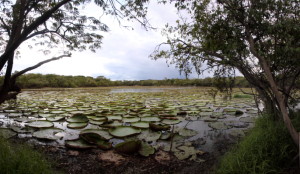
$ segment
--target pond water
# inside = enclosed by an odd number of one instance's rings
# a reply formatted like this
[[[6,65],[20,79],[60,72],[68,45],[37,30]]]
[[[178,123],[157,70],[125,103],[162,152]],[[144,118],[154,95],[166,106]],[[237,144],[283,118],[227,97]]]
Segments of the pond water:
[[[78,140],[83,131],[89,129],[102,131],[101,136],[107,136],[105,143],[110,143],[114,146],[122,142],[132,140],[140,140],[157,149],[170,150],[170,146],[178,158],[183,159],[191,158],[196,159],[194,154],[188,154],[187,147],[194,150],[196,154],[199,150],[207,152],[214,152],[214,144],[221,139],[237,139],[243,136],[248,129],[252,127],[257,113],[253,99],[248,97],[244,98],[234,98],[231,100],[224,100],[221,94],[214,100],[207,92],[209,88],[146,88],[136,87],[128,88],[98,88],[51,90],[26,90],[21,93],[16,101],[8,101],[0,106],[0,121],[1,127],[7,129],[0,129],[3,135],[8,132],[21,138],[30,138],[32,142],[40,144],[45,144],[64,147],[66,143],[74,143],[66,140]],[[125,126],[129,133],[125,136],[120,136],[114,132]],[[153,125],[168,125],[169,129],[159,130],[154,130]],[[81,148],[82,146],[76,144],[73,148]],[[135,126],[141,124],[145,127]],[[129,131],[135,131],[132,135]],[[40,132],[47,130],[47,132]]]

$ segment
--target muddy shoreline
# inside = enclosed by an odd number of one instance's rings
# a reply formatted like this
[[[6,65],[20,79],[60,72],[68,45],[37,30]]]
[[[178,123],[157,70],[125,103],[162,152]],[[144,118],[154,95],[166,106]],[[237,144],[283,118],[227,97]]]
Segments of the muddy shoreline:
[[[125,155],[127,154],[120,154],[112,150],[108,151],[97,149],[79,150],[56,146],[50,145],[33,144],[30,138],[18,138],[16,137],[9,140],[14,144],[27,144],[44,155],[44,156],[52,165],[53,170],[57,173],[80,174],[78,173],[100,174],[116,174],[120,173],[125,174],[146,174],[150,173],[165,174],[173,173],[184,174],[209,174],[213,172],[217,165],[220,159],[238,140],[228,139],[221,139],[213,144],[215,152],[207,152],[201,155],[198,155],[204,162],[197,162],[190,160],[179,160],[174,156],[172,152],[166,152],[161,150],[157,150],[156,153],[148,157],[143,157],[137,154]],[[109,153],[117,156],[117,160],[112,158],[116,157],[108,155],[108,158],[101,158],[101,155]]]

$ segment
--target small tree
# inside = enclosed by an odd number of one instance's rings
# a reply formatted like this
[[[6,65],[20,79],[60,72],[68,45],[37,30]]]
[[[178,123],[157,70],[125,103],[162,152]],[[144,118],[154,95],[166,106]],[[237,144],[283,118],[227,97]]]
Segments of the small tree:
[[[177,26],[168,26],[165,33],[168,37],[168,41],[158,46],[153,55],[154,59],[161,58],[165,58],[170,63],[176,64],[182,70],[189,70],[193,67],[198,73],[205,69],[224,69],[239,70],[247,80],[257,91],[263,99],[268,113],[276,114],[283,120],[293,139],[295,144],[299,144],[298,135],[292,124],[288,114],[288,101],[291,97],[291,93],[295,86],[296,80],[299,80],[300,68],[300,0],[289,1],[285,0],[218,0],[214,1],[204,0],[196,0],[194,1],[176,1],[176,7],[180,10],[185,10],[191,15],[191,19],[186,19],[178,20]],[[166,46],[160,47],[165,44],[170,48],[165,50]]]
[[[9,93],[13,88],[17,76],[21,75],[21,73],[12,76],[12,72],[13,64],[17,50],[23,43],[31,43],[27,46],[32,47],[37,45],[42,47],[44,52],[48,53],[52,50],[63,45],[65,46],[64,52],[59,58],[70,56],[70,51],[81,51],[87,49],[94,51],[101,47],[102,37],[101,32],[108,31],[108,27],[97,18],[93,16],[88,16],[81,14],[80,7],[92,2],[100,8],[99,16],[103,14],[115,16],[118,20],[122,18],[136,19],[146,26],[145,16],[146,10],[143,5],[148,0],[126,0],[122,1],[88,0],[0,0],[0,70],[5,74],[4,81],[0,90],[0,103],[11,97]],[[49,58],[49,62],[54,60]],[[34,66],[30,68],[35,68],[39,66]],[[19,72],[28,72],[25,70]],[[41,62],[42,64],[48,62]]]

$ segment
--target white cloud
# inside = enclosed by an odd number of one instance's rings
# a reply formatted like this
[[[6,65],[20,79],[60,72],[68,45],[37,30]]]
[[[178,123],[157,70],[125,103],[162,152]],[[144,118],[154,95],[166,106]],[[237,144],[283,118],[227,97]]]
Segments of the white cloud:
[[[177,18],[176,9],[171,5],[157,5],[154,0],[150,2],[148,18],[153,27],[158,29],[146,31],[138,22],[130,22],[126,21],[122,24],[132,26],[134,30],[127,29],[120,26],[118,22],[111,16],[105,16],[100,19],[110,27],[110,32],[102,34],[104,35],[102,48],[95,53],[88,51],[73,53],[72,58],[64,58],[60,60],[46,64],[39,68],[31,72],[35,73],[52,74],[71,75],[98,76],[102,75],[113,80],[131,80],[152,79],[175,78],[180,77],[178,70],[172,66],[168,67],[164,60],[160,60],[156,61],[152,60],[148,57],[157,45],[166,40],[161,34],[161,30],[166,23],[174,23]],[[21,49],[22,53],[22,58],[15,61],[15,70],[20,70],[32,65],[46,58],[50,58],[34,50],[29,50],[24,47]],[[85,13],[97,13],[97,8],[88,5],[85,9]]]

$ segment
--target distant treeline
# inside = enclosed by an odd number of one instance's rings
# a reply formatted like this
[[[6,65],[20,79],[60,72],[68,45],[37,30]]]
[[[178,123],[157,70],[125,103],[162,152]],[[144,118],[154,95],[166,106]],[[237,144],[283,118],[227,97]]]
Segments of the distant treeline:
[[[35,88],[52,87],[57,88],[61,87],[64,88],[87,87],[94,87],[117,86],[213,86],[214,78],[210,78],[210,77],[202,79],[175,79],[153,80],[147,80],[131,81],[127,80],[119,81],[113,81],[103,76],[99,76],[95,78],[91,77],[81,76],[66,76],[51,74],[44,75],[40,74],[34,74],[25,74],[21,76],[17,79],[17,85],[21,88]],[[249,87],[249,83],[242,77],[236,77],[234,87]],[[0,81],[3,81],[3,77],[0,77]]]

